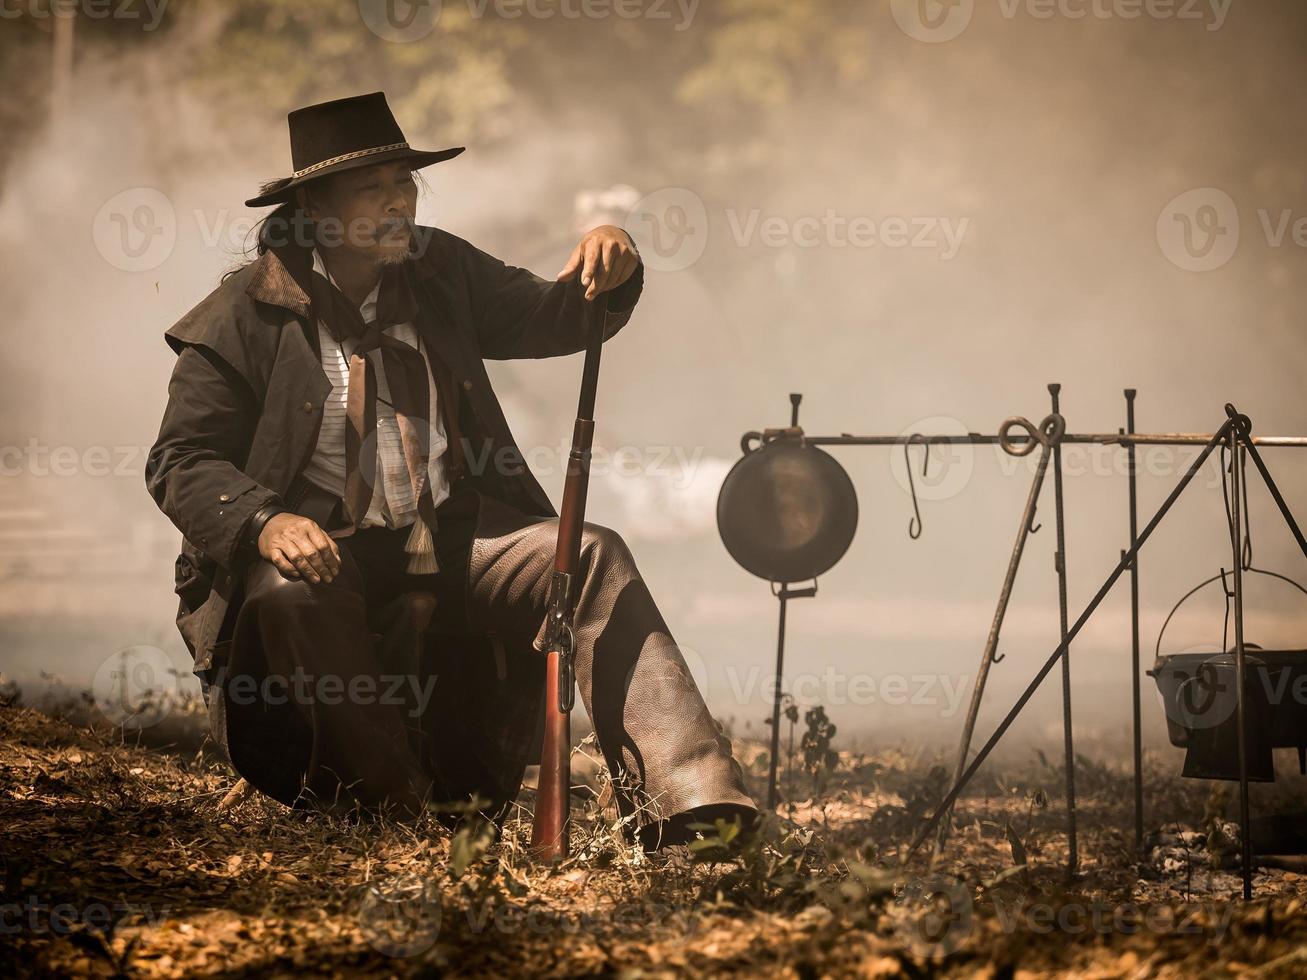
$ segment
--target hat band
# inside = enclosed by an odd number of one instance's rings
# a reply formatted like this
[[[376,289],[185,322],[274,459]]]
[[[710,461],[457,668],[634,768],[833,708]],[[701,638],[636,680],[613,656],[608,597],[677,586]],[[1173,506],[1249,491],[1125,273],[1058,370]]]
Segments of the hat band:
[[[409,145],[406,141],[352,152],[324,160],[306,168],[294,172],[293,179],[298,179],[327,167],[349,160],[364,157],[398,149],[408,149]]]

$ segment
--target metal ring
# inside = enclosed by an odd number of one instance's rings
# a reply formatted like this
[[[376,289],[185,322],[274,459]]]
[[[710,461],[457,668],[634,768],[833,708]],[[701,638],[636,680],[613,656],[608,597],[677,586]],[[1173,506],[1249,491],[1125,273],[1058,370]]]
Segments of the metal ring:
[[[999,429],[998,440],[1003,450],[1013,456],[1022,457],[1029,455],[1037,445],[1046,446],[1053,446],[1060,443],[1065,434],[1065,420],[1060,414],[1052,413],[1042,420],[1038,429],[1026,418],[1017,416],[1008,418]],[[1025,430],[1029,438],[1025,443],[1019,445],[1011,441],[1010,430],[1015,427],[1019,427]]]
[[[1057,413],[1052,413],[1043,420],[1040,427],[1044,443],[1048,445],[1056,445],[1061,442],[1065,434],[1066,425],[1064,417]]]
[[[1252,424],[1250,418],[1246,415],[1239,413],[1231,403],[1226,403],[1225,408],[1228,417],[1233,424],[1233,428],[1237,431],[1239,435],[1246,437],[1251,433]]]
[[[1042,432],[1038,430],[1025,417],[1010,417],[1004,421],[1000,427],[998,437],[999,444],[1005,452],[1013,456],[1022,457],[1029,455],[1033,451],[1037,444],[1042,444],[1045,438]],[[1024,444],[1018,445],[1012,442],[1009,433],[1013,427],[1019,427],[1025,430],[1029,438]]]

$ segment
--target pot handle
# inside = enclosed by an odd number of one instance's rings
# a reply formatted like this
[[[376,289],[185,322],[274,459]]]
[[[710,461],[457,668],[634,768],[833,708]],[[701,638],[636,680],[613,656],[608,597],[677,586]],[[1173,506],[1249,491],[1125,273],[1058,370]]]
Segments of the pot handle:
[[[1226,569],[1222,568],[1218,574],[1210,577],[1191,589],[1180,598],[1168,614],[1159,632],[1155,646],[1155,660],[1160,657],[1160,648],[1163,636],[1170,622],[1180,607],[1193,595],[1209,584],[1224,579],[1227,573]],[[1279,579],[1293,586],[1306,596],[1307,590],[1300,583],[1282,574],[1249,566],[1244,571],[1251,572]]]

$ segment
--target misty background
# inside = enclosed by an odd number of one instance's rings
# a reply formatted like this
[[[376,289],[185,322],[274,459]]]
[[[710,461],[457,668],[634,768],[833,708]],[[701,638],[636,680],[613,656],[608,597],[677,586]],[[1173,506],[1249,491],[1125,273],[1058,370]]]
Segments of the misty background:
[[[173,357],[162,334],[240,262],[256,213],[242,207],[261,181],[290,172],[285,113],[302,105],[382,88],[414,147],[468,146],[467,154],[427,170],[419,217],[552,279],[585,229],[608,219],[626,225],[647,260],[646,289],[632,321],[604,350],[595,451],[629,453],[622,468],[596,461],[587,518],[622,532],[716,714],[741,734],[763,735],[776,638],[777,600],[729,558],[715,531],[715,497],[745,431],[788,423],[790,391],[805,395],[799,420],[810,435],[993,432],[1008,415],[1043,419],[1056,381],[1070,432],[1114,432],[1125,423],[1124,387],[1137,387],[1140,432],[1214,432],[1232,401],[1263,435],[1306,435],[1307,178],[1303,169],[1307,10],[1294,0],[1164,3],[710,0],[701,3],[469,0],[422,6],[347,2],[211,0],[83,5],[72,18],[53,17],[47,0],[29,0],[0,20],[0,276],[5,353],[0,418],[0,671],[34,690],[51,679],[83,687],[127,647],[159,647],[198,691],[174,623],[173,564],[181,537],[145,493],[143,464],[162,415]],[[786,674],[801,708],[823,703],[849,746],[908,739],[952,745],[958,732],[1034,467],[987,448],[933,453],[927,478],[913,449],[925,533],[912,542],[902,449],[835,448],[860,494],[859,534],[812,598],[790,603]],[[1231,560],[1216,463],[1210,464],[1142,554],[1143,666],[1173,601]],[[1078,615],[1129,543],[1123,451],[1065,449],[1070,616]],[[988,733],[1059,639],[1051,473],[1016,587],[977,733]],[[1095,755],[1129,744],[1130,595],[1124,578],[1072,649],[1078,747]],[[491,375],[518,441],[557,504],[582,363],[579,357],[492,363]],[[1246,638],[1267,647],[1307,648],[1307,598],[1278,582],[1251,578]],[[1303,579],[1307,565],[1255,475],[1250,482],[1255,565]],[[1220,649],[1223,601],[1210,586],[1176,615],[1162,650]],[[1195,450],[1141,452],[1140,523],[1168,494]],[[1055,673],[1008,740],[1060,746],[1060,700]],[[1298,519],[1307,519],[1307,451],[1263,452]],[[1144,715],[1149,745],[1164,745],[1163,713],[1145,676]]]

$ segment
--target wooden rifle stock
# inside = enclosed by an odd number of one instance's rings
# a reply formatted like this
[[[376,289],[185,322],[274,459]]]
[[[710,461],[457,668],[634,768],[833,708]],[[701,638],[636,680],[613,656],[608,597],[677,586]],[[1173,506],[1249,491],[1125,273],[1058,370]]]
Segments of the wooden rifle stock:
[[[567,466],[545,632],[546,653],[545,718],[537,797],[532,829],[531,854],[539,861],[559,861],[570,854],[570,717],[574,696],[574,645],[573,616],[579,587],[580,555],[594,426],[594,406],[607,311],[607,293],[585,304],[588,336],[578,410]]]

